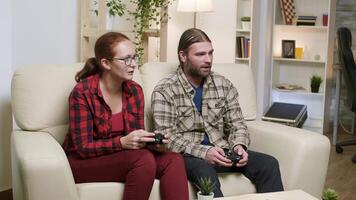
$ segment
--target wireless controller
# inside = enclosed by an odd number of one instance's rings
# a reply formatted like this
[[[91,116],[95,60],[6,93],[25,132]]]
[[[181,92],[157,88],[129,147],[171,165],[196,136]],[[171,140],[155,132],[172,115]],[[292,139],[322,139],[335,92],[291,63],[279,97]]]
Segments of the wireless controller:
[[[230,160],[231,160],[231,161],[233,164],[234,167],[242,158],[242,156],[237,154],[233,151],[231,151],[228,149],[224,149],[225,157]]]
[[[160,133],[156,133],[154,137],[155,141],[149,142],[146,143],[148,144],[163,144],[164,135]]]

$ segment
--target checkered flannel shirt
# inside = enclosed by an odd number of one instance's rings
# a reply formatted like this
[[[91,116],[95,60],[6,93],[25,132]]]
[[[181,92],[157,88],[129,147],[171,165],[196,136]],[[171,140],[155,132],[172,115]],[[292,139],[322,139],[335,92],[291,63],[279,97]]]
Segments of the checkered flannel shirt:
[[[204,138],[206,132],[211,143],[222,148],[233,148],[235,145],[240,144],[247,148],[250,142],[249,135],[238,101],[238,93],[236,89],[230,81],[224,77],[216,73],[212,72],[206,79],[203,86],[202,107],[202,113],[200,114],[195,106],[193,99],[195,94],[195,90],[188,81],[180,66],[176,73],[160,81],[153,91],[152,98],[152,107],[155,129],[167,135],[169,139],[169,149],[176,152],[187,154],[204,159],[211,146],[201,144]]]
[[[82,158],[88,158],[113,153],[122,150],[120,139],[123,136],[118,133],[112,132],[112,113],[110,108],[105,102],[99,86],[99,75],[94,75],[80,81],[74,88],[71,93],[69,99],[69,126],[67,135],[63,144],[63,148],[67,154],[71,153],[75,153]],[[125,81],[123,84],[122,112],[124,120],[124,135],[138,129],[144,129],[144,98],[142,89],[138,84],[133,81]]]

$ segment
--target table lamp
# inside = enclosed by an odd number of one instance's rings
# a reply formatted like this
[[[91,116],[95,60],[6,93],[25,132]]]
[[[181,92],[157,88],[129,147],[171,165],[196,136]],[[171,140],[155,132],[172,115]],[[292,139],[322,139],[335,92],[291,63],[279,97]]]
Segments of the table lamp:
[[[182,12],[194,12],[194,28],[196,28],[196,13],[199,12],[212,12],[213,10],[213,5],[212,0],[179,0],[178,2],[177,11]]]

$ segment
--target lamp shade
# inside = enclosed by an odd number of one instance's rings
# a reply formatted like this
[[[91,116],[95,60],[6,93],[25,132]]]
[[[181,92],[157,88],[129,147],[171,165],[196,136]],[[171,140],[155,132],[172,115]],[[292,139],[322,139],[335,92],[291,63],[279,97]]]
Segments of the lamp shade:
[[[213,11],[213,5],[212,0],[179,0],[178,3],[177,11],[182,12],[209,12]]]

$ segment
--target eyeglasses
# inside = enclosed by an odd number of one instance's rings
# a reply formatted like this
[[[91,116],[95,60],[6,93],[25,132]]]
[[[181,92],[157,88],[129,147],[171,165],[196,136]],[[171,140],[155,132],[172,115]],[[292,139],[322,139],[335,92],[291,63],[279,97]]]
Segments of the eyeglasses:
[[[134,56],[129,56],[125,58],[120,58],[114,57],[110,59],[107,60],[116,60],[121,61],[125,63],[125,65],[130,66],[134,60],[136,64],[137,62],[138,64],[139,60],[137,55],[132,55]]]

